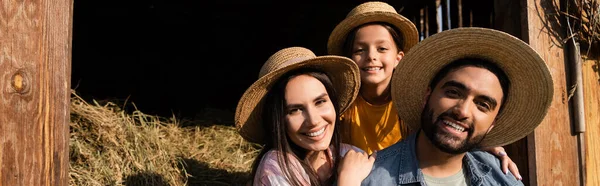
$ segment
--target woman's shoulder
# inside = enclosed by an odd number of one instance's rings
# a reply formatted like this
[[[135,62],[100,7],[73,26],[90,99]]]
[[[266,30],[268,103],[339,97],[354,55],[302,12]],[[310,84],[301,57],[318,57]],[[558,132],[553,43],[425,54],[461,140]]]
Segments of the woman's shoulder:
[[[277,162],[278,156],[281,156],[282,153],[280,151],[274,150],[270,150],[266,153],[265,153],[261,159],[259,166],[259,170],[268,170],[279,169],[279,165]]]
[[[278,158],[284,154],[277,150],[270,150],[264,154],[262,158],[256,171],[256,174],[254,178],[254,185],[289,185],[288,180],[284,175],[283,170],[280,166],[278,162]],[[290,158],[290,163],[287,168],[289,172],[297,177],[302,177],[306,179],[307,177],[298,161],[294,158]]]

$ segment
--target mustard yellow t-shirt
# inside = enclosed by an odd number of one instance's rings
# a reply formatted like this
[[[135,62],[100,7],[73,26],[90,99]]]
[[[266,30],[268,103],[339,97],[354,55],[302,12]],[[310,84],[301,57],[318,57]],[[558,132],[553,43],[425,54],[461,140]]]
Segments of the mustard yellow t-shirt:
[[[382,105],[373,105],[367,102],[359,95],[350,108],[342,114],[343,142],[356,146],[370,154],[374,151],[383,149],[394,144],[408,135],[409,131],[408,127],[399,119],[396,109],[392,101]]]

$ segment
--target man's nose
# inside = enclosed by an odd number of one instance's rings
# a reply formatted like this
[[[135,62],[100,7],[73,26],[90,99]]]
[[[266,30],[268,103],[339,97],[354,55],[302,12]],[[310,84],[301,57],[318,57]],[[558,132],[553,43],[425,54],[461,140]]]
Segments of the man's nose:
[[[464,100],[460,100],[462,101],[457,102],[457,104],[453,107],[452,112],[457,118],[454,118],[458,120],[463,120],[471,118],[470,117],[472,104],[469,104],[468,101]]]

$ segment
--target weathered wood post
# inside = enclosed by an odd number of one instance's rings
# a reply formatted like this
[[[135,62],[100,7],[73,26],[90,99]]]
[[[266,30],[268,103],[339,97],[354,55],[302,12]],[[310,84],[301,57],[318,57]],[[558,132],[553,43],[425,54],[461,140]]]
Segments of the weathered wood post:
[[[571,120],[569,112],[569,106],[567,81],[568,77],[566,65],[568,61],[566,53],[567,49],[561,38],[566,38],[565,28],[558,24],[556,8],[559,8],[560,0],[511,0],[507,1],[495,0],[496,20],[495,27],[522,39],[538,52],[548,65],[554,81],[554,99],[546,117],[539,127],[530,135],[526,138],[508,146],[507,150],[517,164],[523,176],[525,185],[581,185],[580,179],[582,175],[579,170],[579,162],[577,137],[573,133]]]
[[[0,0],[0,158],[0,184],[8,186],[19,185],[48,185],[59,186],[68,184],[69,161],[68,156],[70,89],[72,22],[73,0]]]

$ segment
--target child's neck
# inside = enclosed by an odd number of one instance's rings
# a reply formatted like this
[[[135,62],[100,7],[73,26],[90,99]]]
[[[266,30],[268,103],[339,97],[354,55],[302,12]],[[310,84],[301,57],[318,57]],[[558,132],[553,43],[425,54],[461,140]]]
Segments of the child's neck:
[[[384,86],[380,85],[361,85],[360,95],[364,100],[373,105],[381,105],[389,103],[391,99],[391,89],[388,82],[388,85]]]

